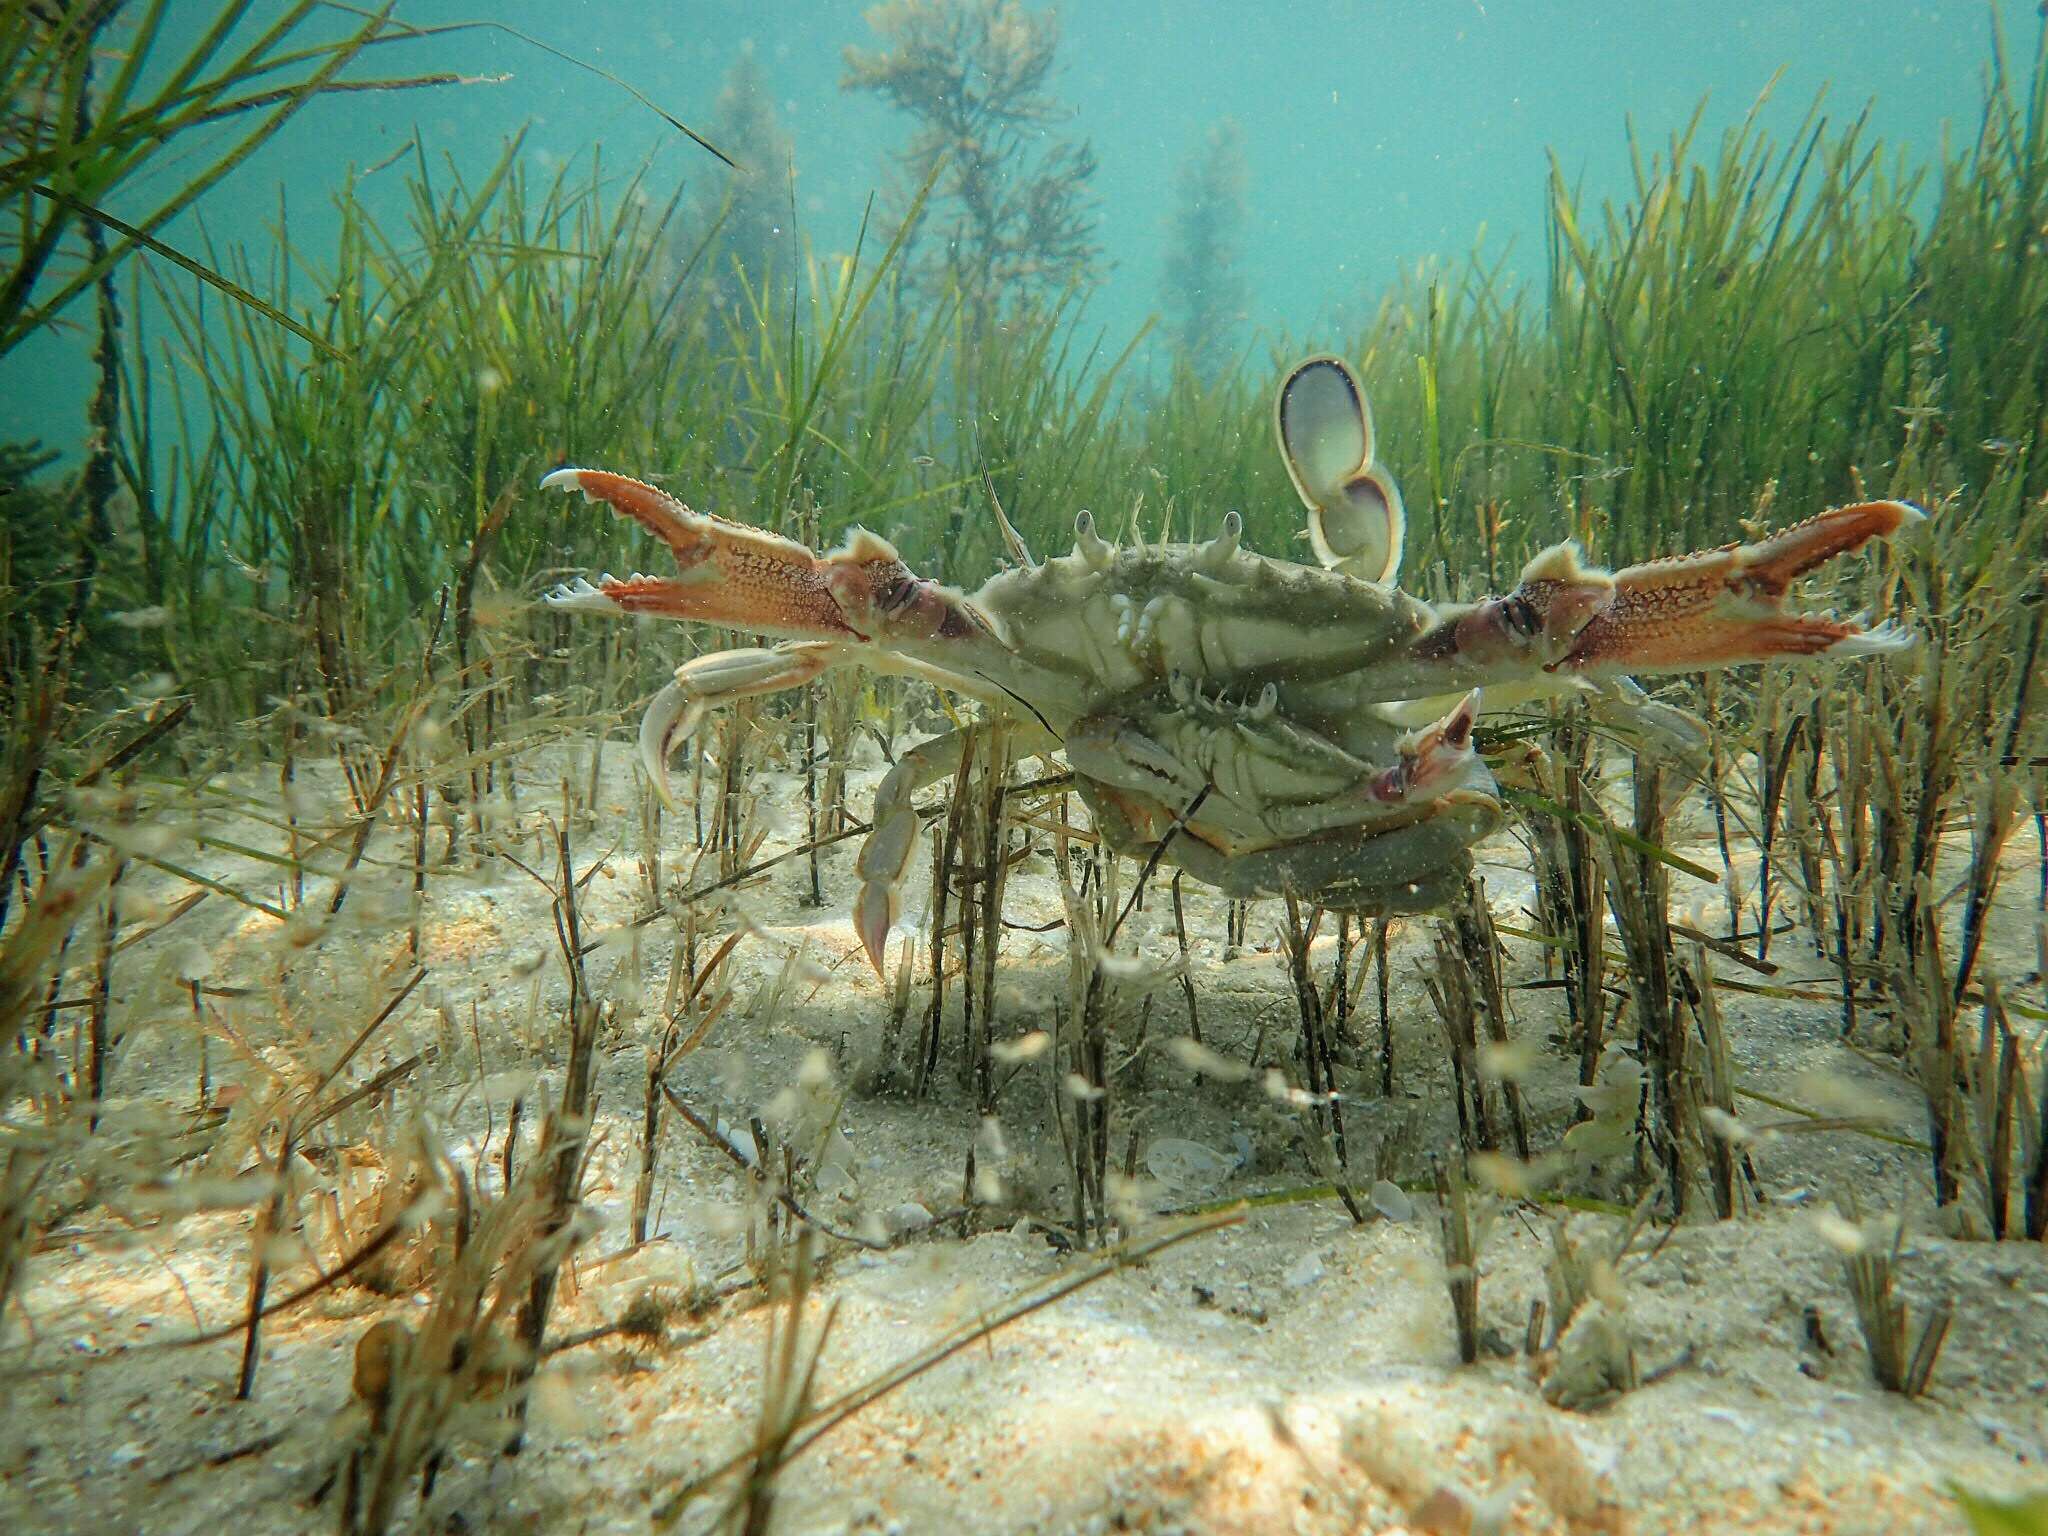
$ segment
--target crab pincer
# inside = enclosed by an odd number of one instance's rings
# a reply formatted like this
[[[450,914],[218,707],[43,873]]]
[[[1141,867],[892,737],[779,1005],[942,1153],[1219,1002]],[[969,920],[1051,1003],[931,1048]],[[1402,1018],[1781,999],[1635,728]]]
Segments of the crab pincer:
[[[672,550],[680,574],[674,578],[602,576],[596,584],[576,582],[548,594],[551,605],[585,611],[671,617],[802,639],[859,638],[833,591],[828,564],[800,543],[691,509],[655,486],[608,471],[564,467],[542,478],[542,487],[581,492],[587,501],[603,504],[659,536]]]
[[[1849,657],[1899,651],[1914,643],[1913,634],[1889,623],[1871,629],[1853,621],[1786,611],[1782,602],[1794,580],[1829,560],[1924,520],[1925,514],[1903,501],[1875,501],[1832,509],[1750,545],[1738,544],[1644,563],[1613,572],[1584,564],[1576,544],[1555,545],[1532,558],[1514,592],[1453,611],[1415,642],[1410,657],[1463,681],[1500,681],[1541,673],[1602,678],[1624,674],[1684,671],[1822,654]]]
[[[1872,628],[1831,616],[1787,612],[1782,605],[1792,581],[1834,558],[1925,520],[1925,514],[1906,502],[1891,500],[1858,503],[1826,511],[1751,545],[1736,544],[1630,567],[1614,574],[1613,598],[1580,630],[1569,653],[1553,666],[1557,670],[1583,674],[1673,671],[1824,654],[1847,657],[1893,652],[1911,647],[1913,634],[1889,623]]]

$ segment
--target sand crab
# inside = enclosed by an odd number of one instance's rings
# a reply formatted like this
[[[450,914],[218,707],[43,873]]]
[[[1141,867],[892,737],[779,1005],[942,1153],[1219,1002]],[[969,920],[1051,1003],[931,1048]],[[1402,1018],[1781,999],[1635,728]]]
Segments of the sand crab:
[[[1036,750],[1062,747],[1100,834],[1116,849],[1168,862],[1235,897],[1290,894],[1327,907],[1373,914],[1431,910],[1463,884],[1474,845],[1503,819],[1494,780],[1471,746],[1481,684],[1527,695],[1643,672],[1691,670],[1787,656],[1873,654],[1911,643],[1904,631],[1784,611],[1780,599],[1800,574],[1922,517],[1904,502],[1874,501],[1832,509],[1766,539],[1608,572],[1588,566],[1569,542],[1537,554],[1509,595],[1438,608],[1396,588],[1404,519],[1397,485],[1375,458],[1371,411],[1359,379],[1342,360],[1318,356],[1295,367],[1277,392],[1274,419],[1281,455],[1305,507],[1316,567],[1245,551],[1234,511],[1208,543],[1113,546],[1080,511],[1072,553],[1035,564],[1005,523],[1016,563],[970,595],[916,576],[886,541],[859,528],[831,554],[689,508],[660,489],[614,473],[565,467],[544,478],[638,522],[671,546],[680,576],[579,581],[548,594],[554,606],[619,615],[656,614],[784,637],[783,644],[703,655],[681,666],[644,715],[639,751],[656,789],[668,800],[667,760],[712,704],[804,684],[828,667],[851,663],[923,678],[1014,717]],[[883,780],[858,868],[855,928],[878,972],[920,826],[911,795],[958,767],[962,737],[952,732],[907,752]]]

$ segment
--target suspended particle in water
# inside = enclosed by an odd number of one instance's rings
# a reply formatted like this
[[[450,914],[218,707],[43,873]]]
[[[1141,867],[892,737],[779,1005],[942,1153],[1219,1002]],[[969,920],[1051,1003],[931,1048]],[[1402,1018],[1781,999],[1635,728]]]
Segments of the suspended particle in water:
[[[1376,1211],[1387,1220],[1398,1223],[1407,1221],[1413,1218],[1415,1210],[1412,1200],[1400,1187],[1389,1180],[1382,1179],[1375,1181],[1370,1193],[1371,1203]]]
[[[1862,1228],[1833,1211],[1822,1208],[1814,1210],[1809,1218],[1814,1229],[1825,1243],[1846,1257],[1853,1257],[1863,1252],[1868,1245],[1866,1234]]]
[[[1011,1041],[995,1042],[991,1047],[991,1055],[999,1064],[1010,1065],[1033,1060],[1043,1055],[1052,1043],[1052,1036],[1044,1030],[1033,1030]]]
[[[1222,1082],[1243,1081],[1251,1075],[1252,1069],[1248,1064],[1220,1054],[1190,1037],[1177,1037],[1167,1043],[1166,1049],[1182,1067]]]

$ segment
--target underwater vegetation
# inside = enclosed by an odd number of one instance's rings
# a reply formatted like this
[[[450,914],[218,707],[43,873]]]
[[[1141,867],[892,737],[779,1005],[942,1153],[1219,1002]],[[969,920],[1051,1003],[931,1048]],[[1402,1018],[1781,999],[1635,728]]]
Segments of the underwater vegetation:
[[[791,267],[795,248],[793,213],[795,167],[792,147],[778,120],[767,79],[753,49],[741,53],[728,71],[714,107],[710,130],[715,142],[728,148],[737,163],[719,176],[703,179],[689,201],[686,216],[672,221],[677,258],[684,266],[707,262],[710,280],[720,288],[726,308],[739,312],[746,324],[761,324],[755,298],[773,289],[779,274]]]
[[[1236,357],[1249,311],[1249,285],[1241,269],[1250,178],[1242,146],[1242,130],[1234,119],[1224,118],[1211,125],[1179,171],[1162,292],[1167,334],[1176,358],[1183,359],[1200,378],[1226,373]]]
[[[1783,1272],[1800,1379],[1916,1402],[1930,1424],[2039,1376],[2025,1293],[2048,1248],[2048,31],[2018,64],[1997,43],[1975,132],[1920,163],[1815,108],[1788,138],[1752,118],[1707,143],[1699,119],[1631,141],[1633,183],[1594,207],[1553,167],[1540,271],[1432,264],[1394,285],[1353,335],[1258,336],[1233,255],[1245,238],[1245,173],[1228,123],[1189,160],[1167,277],[1169,368],[1111,349],[1088,324],[1095,150],[1065,134],[1051,14],[1009,0],[896,0],[870,11],[844,87],[886,100],[910,125],[894,182],[853,249],[818,255],[792,223],[788,146],[765,64],[732,63],[686,192],[592,153],[543,174],[515,138],[479,173],[412,145],[382,171],[408,194],[395,218],[337,168],[332,247],[303,245],[281,213],[276,254],[164,238],[310,99],[328,91],[467,88],[454,76],[368,72],[414,37],[389,9],[220,7],[189,52],[167,58],[165,3],[1,6],[0,354],[60,323],[93,352],[85,454],[71,465],[31,443],[0,447],[0,1369],[70,1449],[0,1459],[21,1529],[82,1519],[127,1486],[90,1459],[132,1439],[155,1492],[248,1494],[280,1527],[565,1518],[570,1496],[478,1470],[567,1437],[559,1399],[576,1360],[616,1361],[636,1427],[662,1422],[640,1377],[683,1378],[723,1416],[618,1475],[638,1520],[752,1532],[782,1529],[824,1454],[994,1337],[1068,1327],[1060,1302],[1169,1277],[1205,1323],[1267,1327],[1214,1276],[1298,1210],[1334,1212],[1356,1243],[1421,1231],[1440,1258],[1419,1361],[1511,1362],[1528,1414],[1486,1442],[1482,1471],[1364,1412],[1330,1444],[1273,1409],[1319,1489],[1315,1529],[1625,1529],[1638,1468],[1594,1472],[1566,1428],[1694,1373],[1694,1339],[1649,1330],[1657,1286],[1713,1299],[1734,1233]],[[1420,910],[1333,898],[1170,856],[1202,802],[1158,795],[1156,836],[1134,840],[1054,705],[1002,711],[923,676],[775,675],[772,695],[720,655],[766,665],[741,612],[699,630],[585,621],[539,597],[631,564],[639,535],[548,493],[560,466],[611,464],[730,524],[818,551],[884,537],[919,577],[1021,585],[1093,509],[1075,557],[1202,544],[1307,563],[1273,396],[1298,358],[1339,354],[1372,397],[1370,454],[1406,496],[1404,588],[1452,622],[1574,539],[1588,563],[1754,545],[1828,507],[1910,504],[1928,515],[1809,577],[1804,600],[1919,638],[1852,660],[1660,678],[1623,712],[1577,692],[1502,700],[1475,730],[1449,692],[1433,720],[1499,784],[1485,827],[1444,851]],[[317,1435],[247,1417],[172,1456],[142,1430],[78,1431],[103,1382],[172,1399],[157,1371],[204,1374],[229,1402],[318,1419]],[[847,1344],[905,1251],[1011,1265],[957,1305],[941,1298],[913,1348]],[[633,726],[698,644],[731,705],[656,780],[634,760]],[[144,1311],[122,1269],[160,1262],[185,1299]],[[2020,1488],[1972,1491],[1963,1507],[1996,1530]],[[113,194],[149,169],[153,212],[115,220]]]
[[[904,265],[928,291],[956,290],[979,326],[986,327],[1005,302],[1043,302],[1085,282],[1099,269],[1089,191],[1096,164],[1092,148],[1049,131],[1072,114],[1049,90],[1061,34],[1056,12],[1031,10],[1013,0],[888,0],[865,13],[879,47],[846,49],[843,89],[877,94],[916,124],[899,160],[910,186],[930,189],[900,214],[905,231]]]

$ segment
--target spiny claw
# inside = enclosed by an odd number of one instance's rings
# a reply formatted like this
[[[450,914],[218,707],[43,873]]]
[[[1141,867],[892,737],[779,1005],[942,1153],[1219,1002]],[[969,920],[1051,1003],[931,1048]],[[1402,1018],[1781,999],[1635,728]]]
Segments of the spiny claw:
[[[1828,654],[1845,658],[1867,655],[1896,654],[1913,648],[1919,641],[1919,634],[1892,620],[1886,620],[1873,627],[1862,628],[1860,618],[1848,627],[1852,630],[1828,647]]]
[[[657,693],[643,717],[638,738],[638,747],[641,764],[663,805],[674,814],[680,810],[669,779],[668,763],[673,754],[694,731],[704,712],[704,701],[679,682],[671,682]]]
[[[1556,670],[1584,673],[1683,670],[1821,653],[1854,656],[1898,651],[1914,643],[1911,633],[1889,625],[1872,630],[1824,615],[1786,613],[1780,605],[1793,580],[1832,559],[1924,519],[1925,513],[1902,501],[1877,501],[1833,509],[1750,545],[1736,545],[1631,567],[1615,574],[1613,599],[1586,623]]]
[[[566,467],[544,476],[541,486],[581,492],[587,501],[605,504],[656,534],[671,548],[681,574],[674,579],[637,575],[624,581],[607,576],[593,589],[582,583],[550,596],[559,605],[593,609],[608,600],[612,612],[662,615],[799,638],[856,636],[830,586],[828,563],[802,545],[767,532],[693,510],[655,486],[612,472]],[[895,556],[880,540],[876,551],[863,547],[859,557]]]
[[[559,584],[543,595],[543,601],[549,606],[558,609],[616,615],[622,611],[620,604],[604,590],[579,577],[568,583]],[[611,584],[615,579],[607,575],[602,580]]]
[[[1629,672],[1685,671],[1825,652],[1848,657],[1894,651],[1913,643],[1909,634],[1887,625],[1874,630],[1827,616],[1786,613],[1780,604],[1792,581],[1830,559],[1925,518],[1923,513],[1903,502],[1886,501],[1834,509],[1751,545],[1735,545],[1642,564],[1614,573],[1584,564],[1577,546],[1567,543],[1544,550],[1529,562],[1514,593],[1443,611],[1442,619],[1411,644],[1408,657],[1449,680],[1500,682],[1547,673],[1598,678]]]
[[[692,509],[654,486],[608,471],[565,468],[543,477],[542,486],[578,492],[641,524],[669,544],[681,573],[676,579],[637,575],[557,588],[548,600],[560,606],[616,613],[657,615],[797,639],[894,642],[950,641],[988,635],[989,623],[955,590],[914,576],[886,540],[856,527],[839,548],[823,555],[775,534]]]
[[[1481,691],[1475,688],[1462,697],[1449,713],[1438,722],[1403,736],[1398,742],[1399,762],[1373,779],[1368,792],[1375,801],[1393,803],[1430,798],[1461,780],[1474,755],[1472,732],[1480,711]]]
[[[608,504],[620,514],[632,518],[663,539],[676,551],[679,559],[699,541],[691,525],[700,519],[687,506],[655,487],[629,477],[605,471],[563,467],[542,477],[541,487],[582,492],[587,502]]]
[[[1823,512],[1747,546],[1733,545],[1713,554],[1726,554],[1740,570],[1743,579],[1759,590],[1781,598],[1793,580],[1840,555],[1853,552],[1872,539],[1892,536],[1902,528],[1926,521],[1927,514],[1913,504],[1895,500],[1857,503]]]

